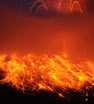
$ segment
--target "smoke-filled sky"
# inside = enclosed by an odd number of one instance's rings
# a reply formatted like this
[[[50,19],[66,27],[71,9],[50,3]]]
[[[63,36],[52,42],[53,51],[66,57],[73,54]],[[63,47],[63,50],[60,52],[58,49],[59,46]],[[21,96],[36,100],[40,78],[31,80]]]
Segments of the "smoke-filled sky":
[[[21,15],[18,13],[19,9],[17,5],[17,1],[17,0],[0,0],[1,4],[4,4],[0,6],[0,50],[1,52],[16,51],[14,52],[18,51],[22,53],[25,52],[29,52],[31,51],[37,53],[52,53],[50,54],[57,53],[66,52],[74,59],[84,58],[88,58],[93,59],[94,55],[93,56],[94,50],[94,22],[93,15],[87,16],[88,15],[76,16],[73,15],[61,16],[41,17],[28,15]],[[88,9],[89,11],[91,10],[93,11],[93,7],[90,2],[90,6],[91,5],[89,8],[92,8],[92,9]],[[20,0],[18,0],[19,1],[18,3],[19,5]],[[93,2],[94,2],[94,0],[90,0]]]
[[[0,0],[0,3],[1,5],[7,5],[7,7],[15,7],[18,11],[19,9],[25,8],[26,5],[26,2],[32,2],[32,3],[36,1],[44,1],[46,5],[51,9],[52,8],[57,8],[57,5],[59,5],[59,2],[63,0]],[[78,0],[82,8],[84,8],[84,6],[87,12],[89,13],[93,13],[94,12],[94,0]],[[65,2],[69,0],[65,0]],[[77,0],[73,0],[73,1],[77,1]],[[64,4],[64,3],[61,3]],[[63,6],[63,5],[60,5]],[[64,2],[64,0],[63,1]],[[51,8],[50,7],[51,7]]]

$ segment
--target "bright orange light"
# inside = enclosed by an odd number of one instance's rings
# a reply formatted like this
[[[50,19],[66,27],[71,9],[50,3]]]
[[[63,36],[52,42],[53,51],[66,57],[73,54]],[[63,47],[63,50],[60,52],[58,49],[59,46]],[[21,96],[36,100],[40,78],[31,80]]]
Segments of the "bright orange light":
[[[29,87],[29,89],[40,90],[40,89],[50,91],[56,91],[56,88],[65,89],[67,88],[72,89],[79,90],[84,87],[88,82],[90,85],[94,85],[94,63],[90,61],[87,61],[79,63],[76,64],[71,62],[67,55],[63,54],[51,56],[46,55],[42,55],[40,56],[32,54],[28,54],[23,56],[14,54],[9,55],[5,54],[0,54],[0,73],[2,70],[5,74],[4,79],[3,77],[0,81],[1,84],[7,83],[10,84],[18,89],[23,90],[27,90]],[[57,92],[60,96],[62,95],[62,91],[60,92],[57,91]],[[0,74],[2,74],[1,72]]]

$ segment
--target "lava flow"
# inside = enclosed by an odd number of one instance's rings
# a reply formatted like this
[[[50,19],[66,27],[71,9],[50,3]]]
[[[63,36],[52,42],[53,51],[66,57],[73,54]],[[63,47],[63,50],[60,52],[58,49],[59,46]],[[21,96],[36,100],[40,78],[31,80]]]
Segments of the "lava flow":
[[[55,55],[51,56],[45,54],[40,56],[33,54],[29,53],[31,54],[23,55],[12,54],[10,55],[4,54],[0,54],[0,76],[2,76],[0,80],[0,84],[4,84],[7,83],[19,89],[24,91],[28,89],[33,90],[39,90],[52,91],[52,92],[56,91],[56,93],[61,94],[62,94],[62,90],[65,89],[69,88],[70,89],[74,89],[78,91],[82,88],[89,84],[93,86],[94,84],[94,63],[90,61],[86,61],[78,63],[76,63],[76,64],[71,61],[66,54]],[[61,89],[59,93],[56,89],[58,88]]]

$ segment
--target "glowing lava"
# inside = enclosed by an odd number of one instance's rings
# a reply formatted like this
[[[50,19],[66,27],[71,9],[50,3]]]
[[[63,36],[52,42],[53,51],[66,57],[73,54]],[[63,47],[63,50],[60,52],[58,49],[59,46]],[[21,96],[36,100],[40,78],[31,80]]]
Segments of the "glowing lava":
[[[89,61],[88,61],[77,63],[76,64],[72,62],[71,61],[68,57],[68,56],[64,54],[49,56],[45,54],[40,56],[32,54],[22,55],[13,54],[9,55],[5,54],[0,54],[0,72],[4,72],[2,73],[0,73],[0,77],[3,73],[3,76],[0,81],[1,84],[7,83],[17,88],[17,89],[24,90],[30,89],[33,90],[41,90],[39,89],[50,91],[56,91],[57,88],[62,89],[68,89],[66,88],[72,89],[79,90],[87,84],[94,85],[94,63]],[[58,94],[62,93],[62,91],[60,92],[57,91]]]

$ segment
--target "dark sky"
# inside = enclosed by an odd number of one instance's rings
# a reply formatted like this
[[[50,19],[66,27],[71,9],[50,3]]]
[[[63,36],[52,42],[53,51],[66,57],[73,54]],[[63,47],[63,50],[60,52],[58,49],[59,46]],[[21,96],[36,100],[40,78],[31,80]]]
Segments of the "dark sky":
[[[24,8],[25,4],[24,5],[24,0],[0,0],[0,4],[3,5],[7,5],[7,7],[13,7],[17,9],[17,10],[22,9]],[[85,0],[86,2],[86,11],[89,13],[94,13],[94,0]],[[31,0],[31,1],[32,1],[33,0]]]
[[[78,18],[70,16],[64,17],[49,17],[45,18],[28,16],[28,17],[18,15],[17,12],[18,8],[17,5],[15,5],[17,2],[17,0],[2,0],[3,4],[0,9],[0,51],[5,50],[5,51],[8,50],[8,51],[13,50],[30,51],[39,52],[59,52],[66,51],[71,54],[72,57],[77,57],[75,58],[84,57],[88,57],[93,58],[94,48],[94,17],[92,16],[89,17],[85,16],[85,17],[83,16]],[[6,4],[8,6],[3,6]]]

